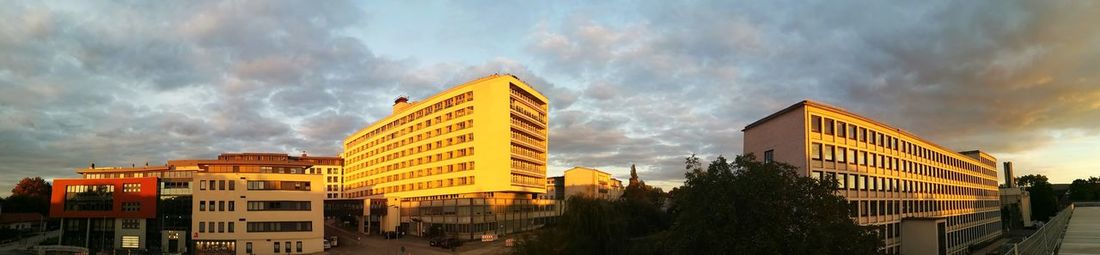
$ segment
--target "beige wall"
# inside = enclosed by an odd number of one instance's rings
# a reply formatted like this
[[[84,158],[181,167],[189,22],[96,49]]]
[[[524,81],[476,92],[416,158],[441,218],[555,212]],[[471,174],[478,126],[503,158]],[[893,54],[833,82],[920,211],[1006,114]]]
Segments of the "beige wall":
[[[773,150],[776,161],[793,165],[799,168],[801,175],[806,176],[808,147],[807,134],[808,118],[803,107],[783,114],[771,120],[744,131],[744,145],[743,150],[745,154],[751,153],[760,161],[764,161],[764,151]]]
[[[944,220],[928,219],[908,219],[902,221],[901,225],[902,247],[902,254],[938,254],[939,246],[939,233],[937,224],[945,222]]]
[[[236,240],[236,254],[245,254],[246,243],[252,242],[254,254],[273,254],[272,242],[291,242],[293,252],[297,241],[303,241],[303,253],[315,253],[323,251],[323,199],[325,195],[323,174],[232,173],[213,173],[199,172],[194,175],[192,232],[191,238],[197,241],[206,240]],[[269,222],[272,221],[312,221],[312,232],[271,232],[251,233],[247,232],[247,222]],[[250,180],[310,181],[310,191],[287,191],[259,190],[251,191],[247,189],[247,182]],[[310,211],[248,211],[248,201],[310,201]],[[209,229],[204,233],[198,233],[199,228],[198,224],[207,222],[226,222],[235,222],[235,233],[210,233]],[[206,201],[235,201],[235,211],[219,211],[199,211],[199,203]],[[198,182],[210,180],[236,182],[234,190],[201,190]]]
[[[621,196],[621,191],[613,191],[611,186],[612,180],[610,174],[595,169],[580,167],[575,167],[565,171],[565,194],[566,198],[574,196],[584,196],[603,199],[617,199],[616,193]]]

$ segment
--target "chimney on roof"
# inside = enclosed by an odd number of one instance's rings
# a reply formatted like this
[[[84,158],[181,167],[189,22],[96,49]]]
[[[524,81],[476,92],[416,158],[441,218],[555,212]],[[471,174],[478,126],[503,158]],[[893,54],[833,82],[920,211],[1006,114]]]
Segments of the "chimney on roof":
[[[392,109],[392,113],[395,114],[407,108],[412,105],[409,102],[409,98],[406,96],[398,96],[394,101],[393,107]]]
[[[305,150],[303,150],[301,156],[302,157],[307,157],[307,154]]]
[[[90,169],[94,169],[95,168],[95,164],[93,161],[90,165]]]
[[[145,162],[145,167],[149,167],[149,162]]]
[[[1005,187],[1009,188],[1013,188],[1017,186],[1016,185],[1014,179],[1015,179],[1012,167],[1012,162],[1005,162],[1003,163],[1004,167],[1005,183]]]

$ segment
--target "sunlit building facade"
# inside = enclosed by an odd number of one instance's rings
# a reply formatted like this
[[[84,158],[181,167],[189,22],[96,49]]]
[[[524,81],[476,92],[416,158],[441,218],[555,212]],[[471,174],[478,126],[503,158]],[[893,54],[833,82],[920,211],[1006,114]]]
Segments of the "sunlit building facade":
[[[862,225],[875,226],[886,245],[884,252],[891,254],[954,254],[967,253],[972,246],[980,246],[1001,236],[1000,212],[995,157],[980,151],[956,152],[923,139],[910,133],[836,107],[810,101],[802,101],[753,123],[744,128],[744,152],[753,154],[764,162],[777,161],[797,166],[802,176],[836,179],[838,186],[838,193],[847,198],[852,219]]]
[[[291,254],[318,253],[323,251],[323,202],[326,194],[323,170],[313,168],[313,162],[285,154],[271,153],[232,153],[219,155],[217,159],[207,160],[172,160],[167,163],[176,170],[193,171],[193,182],[191,186],[193,194],[191,232],[195,252],[201,254]]]
[[[541,225],[557,208],[556,201],[539,199],[545,191],[547,140],[548,101],[543,95],[512,75],[490,75],[446,90],[415,103],[402,96],[394,102],[392,114],[348,136],[344,142],[344,195],[349,198],[362,198],[367,208],[362,230],[368,232],[402,231],[416,235],[423,233],[431,224],[439,224],[447,231],[462,237],[472,237],[481,234],[500,234],[520,231]]]
[[[596,169],[584,167],[575,167],[565,171],[564,176],[564,197],[581,196],[609,200],[615,200],[620,198],[624,189],[620,180],[612,178],[610,174]]]

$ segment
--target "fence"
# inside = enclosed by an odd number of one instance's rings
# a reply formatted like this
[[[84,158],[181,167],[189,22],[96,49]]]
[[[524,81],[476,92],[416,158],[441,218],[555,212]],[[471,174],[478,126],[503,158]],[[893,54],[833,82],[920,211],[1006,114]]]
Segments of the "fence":
[[[1062,210],[1059,214],[1052,218],[1036,232],[1013,246],[1005,255],[1032,254],[1052,254],[1058,249],[1066,229],[1067,225],[1075,207],[1074,203]]]

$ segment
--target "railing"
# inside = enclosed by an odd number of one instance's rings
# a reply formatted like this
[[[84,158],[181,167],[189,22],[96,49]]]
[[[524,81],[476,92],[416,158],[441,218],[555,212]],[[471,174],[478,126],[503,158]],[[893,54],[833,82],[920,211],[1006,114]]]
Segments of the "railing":
[[[1007,255],[1030,254],[1054,254],[1060,245],[1070,218],[1075,208],[1074,204],[1070,204],[1069,206],[1062,210],[1059,214],[1052,218],[1036,232],[1016,244],[1005,253]]]

